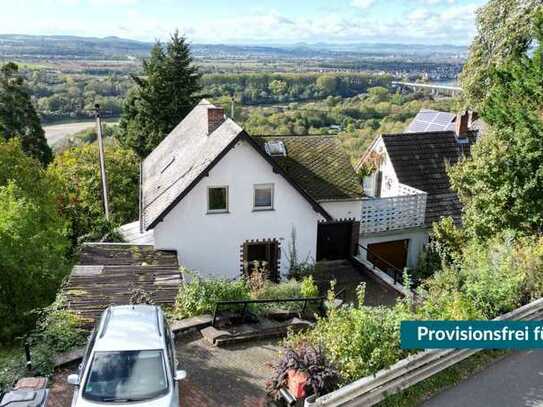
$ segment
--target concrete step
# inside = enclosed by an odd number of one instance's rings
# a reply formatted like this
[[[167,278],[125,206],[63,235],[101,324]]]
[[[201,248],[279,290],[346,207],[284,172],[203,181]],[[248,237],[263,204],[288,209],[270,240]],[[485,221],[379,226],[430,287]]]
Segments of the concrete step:
[[[212,327],[203,328],[200,332],[205,340],[214,345],[221,346],[261,339],[286,336],[289,330],[298,331],[305,328],[311,327],[312,323],[308,321],[296,318],[292,318],[290,321],[280,323],[262,318],[258,324],[244,324],[233,327],[227,330],[223,330]]]

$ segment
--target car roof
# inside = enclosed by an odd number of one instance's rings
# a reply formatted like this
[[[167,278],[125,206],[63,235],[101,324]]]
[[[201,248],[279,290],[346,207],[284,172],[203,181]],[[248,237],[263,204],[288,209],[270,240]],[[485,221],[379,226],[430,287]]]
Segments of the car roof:
[[[128,305],[124,306],[111,306],[104,312],[97,333],[94,349],[96,351],[113,351],[136,350],[162,349],[164,346],[163,330],[162,321],[163,317],[160,308],[156,306],[146,305]]]

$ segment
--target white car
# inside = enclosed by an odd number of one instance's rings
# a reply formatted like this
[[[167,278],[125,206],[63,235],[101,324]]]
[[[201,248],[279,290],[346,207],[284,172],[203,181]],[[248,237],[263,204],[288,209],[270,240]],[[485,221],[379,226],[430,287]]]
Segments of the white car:
[[[173,335],[159,306],[131,305],[129,306],[110,306],[102,315],[100,322],[90,337],[84,357],[79,369],[79,374],[68,375],[68,383],[75,385],[72,407],[84,407],[125,404],[133,406],[158,407],[179,407],[179,389],[178,382],[186,377],[186,371],[176,369],[175,349]]]

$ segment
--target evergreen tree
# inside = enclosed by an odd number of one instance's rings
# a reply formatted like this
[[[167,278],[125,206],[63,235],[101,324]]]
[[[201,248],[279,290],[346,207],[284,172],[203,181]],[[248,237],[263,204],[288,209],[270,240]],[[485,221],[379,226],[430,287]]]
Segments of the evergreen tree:
[[[32,104],[30,96],[26,89],[22,78],[18,73],[18,66],[13,63],[8,63],[0,68],[0,139],[5,141],[16,136],[20,138],[22,147],[25,153],[37,159],[44,165],[48,164],[52,158],[52,152],[48,144],[38,116]]]
[[[144,61],[143,65],[144,77],[133,77],[136,85],[130,92],[125,103],[118,137],[122,144],[131,148],[142,158],[149,154],[180,121],[188,114],[198,101],[197,94],[201,91],[200,74],[197,67],[193,63],[189,45],[184,38],[175,32],[165,46],[158,41],[152,50],[150,58]]]
[[[535,18],[535,41],[538,45],[534,52],[526,52],[494,71],[489,81],[494,84],[489,90],[487,97],[482,106],[482,116],[491,127],[490,133],[485,135],[473,149],[471,158],[464,161],[450,171],[453,188],[457,190],[464,205],[464,221],[467,233],[477,237],[485,238],[505,229],[512,229],[520,233],[543,232],[543,32],[543,12],[540,12]]]

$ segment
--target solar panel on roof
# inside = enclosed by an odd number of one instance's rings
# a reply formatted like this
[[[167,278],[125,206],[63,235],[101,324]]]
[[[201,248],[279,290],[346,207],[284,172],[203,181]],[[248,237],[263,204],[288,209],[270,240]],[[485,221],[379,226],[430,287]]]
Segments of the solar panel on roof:
[[[428,110],[421,110],[409,125],[405,131],[406,133],[421,132],[446,131],[453,130],[454,126],[453,122],[455,115],[451,113]]]

